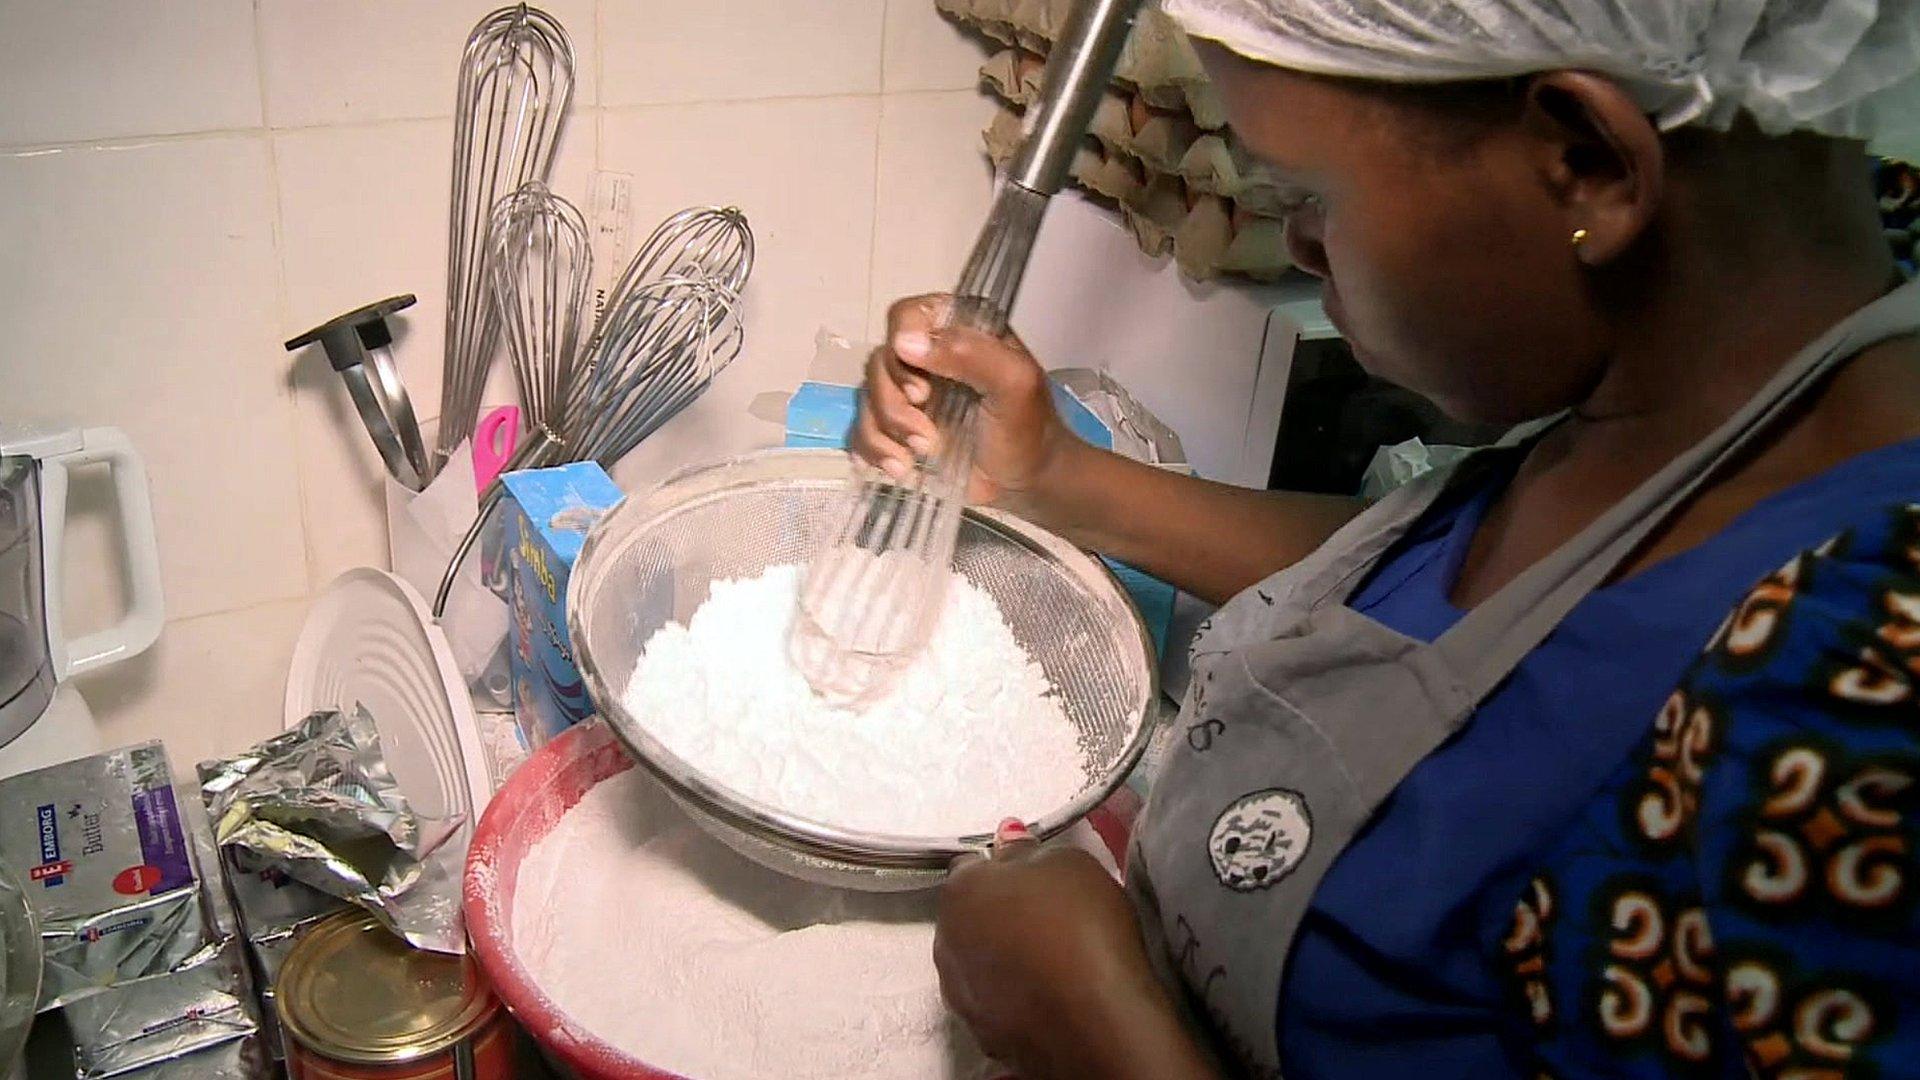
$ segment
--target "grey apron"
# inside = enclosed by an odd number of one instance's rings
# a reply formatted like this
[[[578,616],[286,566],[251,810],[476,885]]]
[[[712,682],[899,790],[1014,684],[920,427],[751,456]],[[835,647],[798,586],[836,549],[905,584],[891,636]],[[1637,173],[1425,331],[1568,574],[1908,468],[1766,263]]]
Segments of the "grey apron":
[[[1429,644],[1402,635],[1348,608],[1346,600],[1380,558],[1448,488],[1523,450],[1535,428],[1468,459],[1447,474],[1429,474],[1371,506],[1305,559],[1237,596],[1204,625],[1193,647],[1193,676],[1172,742],[1137,832],[1128,875],[1150,951],[1165,978],[1177,981],[1224,1053],[1251,1076],[1279,1076],[1276,1024],[1282,973],[1299,922],[1330,865],[1413,767],[1468,722],[1480,702],[1661,524],[1729,459],[1763,436],[1769,424],[1845,360],[1875,343],[1920,329],[1920,282],[1903,286],[1850,317],[1800,353],[1730,420]]]

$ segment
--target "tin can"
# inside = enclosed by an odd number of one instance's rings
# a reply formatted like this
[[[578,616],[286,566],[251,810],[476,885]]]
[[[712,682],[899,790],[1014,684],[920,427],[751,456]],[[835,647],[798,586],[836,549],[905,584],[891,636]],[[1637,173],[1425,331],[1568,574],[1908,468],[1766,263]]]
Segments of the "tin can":
[[[388,931],[371,915],[357,910],[331,917],[303,936],[286,959],[275,986],[275,1006],[287,1044],[288,1064],[293,1080],[513,1080],[515,1041],[513,1025],[469,956],[452,956],[413,949]]]

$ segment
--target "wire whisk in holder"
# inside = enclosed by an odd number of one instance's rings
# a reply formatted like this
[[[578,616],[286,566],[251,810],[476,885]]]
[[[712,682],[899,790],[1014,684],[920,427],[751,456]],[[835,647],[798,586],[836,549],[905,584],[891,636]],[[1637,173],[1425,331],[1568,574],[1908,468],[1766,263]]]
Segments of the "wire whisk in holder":
[[[745,341],[740,300],[754,265],[754,237],[744,212],[734,207],[692,207],[670,216],[649,235],[618,278],[597,321],[588,328],[590,260],[578,209],[532,184],[503,201],[492,216],[491,248],[503,260],[494,273],[525,402],[530,383],[541,403],[503,473],[590,460],[609,468],[695,400],[738,355]],[[496,480],[481,496],[478,516],[455,550],[434,599],[434,615],[444,614],[463,566],[493,518],[505,488]],[[571,342],[572,354],[542,352],[547,344],[561,351]]]
[[[753,268],[755,240],[745,214],[735,207],[691,207],[663,220],[640,246],[610,290],[603,311],[590,331],[580,330],[578,359],[570,364],[553,425],[532,427],[505,471],[543,467],[571,461],[594,460],[609,468],[686,404],[737,356],[744,339],[739,299]]]
[[[502,199],[493,211],[488,252],[488,269],[527,430],[537,438],[555,440],[566,426],[568,397],[577,371],[582,369],[593,262],[589,230],[581,211],[536,180]]]
[[[534,182],[546,182],[571,105],[575,76],[574,48],[561,24],[548,13],[523,3],[500,8],[484,17],[473,29],[463,53],[456,93],[448,243],[447,300],[440,423],[435,454],[436,471],[460,444],[472,437],[485,387],[500,341],[501,313],[495,305],[487,267],[492,216],[500,201]]]

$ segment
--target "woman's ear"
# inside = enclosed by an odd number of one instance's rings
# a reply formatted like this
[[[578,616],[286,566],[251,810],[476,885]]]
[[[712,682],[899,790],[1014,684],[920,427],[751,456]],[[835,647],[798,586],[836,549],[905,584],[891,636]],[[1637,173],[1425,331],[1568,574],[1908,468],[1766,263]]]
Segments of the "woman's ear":
[[[1538,146],[1540,169],[1552,200],[1563,209],[1568,240],[1581,262],[1597,266],[1614,260],[1635,243],[1651,225],[1661,200],[1665,181],[1665,155],[1659,132],[1635,100],[1611,79],[1587,72],[1563,71],[1538,75],[1528,83],[1522,125]]]

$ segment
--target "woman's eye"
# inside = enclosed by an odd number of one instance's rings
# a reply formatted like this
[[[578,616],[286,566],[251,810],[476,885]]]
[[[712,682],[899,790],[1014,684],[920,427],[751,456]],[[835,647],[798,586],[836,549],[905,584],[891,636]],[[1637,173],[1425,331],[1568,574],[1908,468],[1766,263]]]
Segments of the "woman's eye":
[[[1281,192],[1280,209],[1283,215],[1289,216],[1306,211],[1319,208],[1322,201],[1321,196],[1317,193],[1299,190],[1290,190]]]

